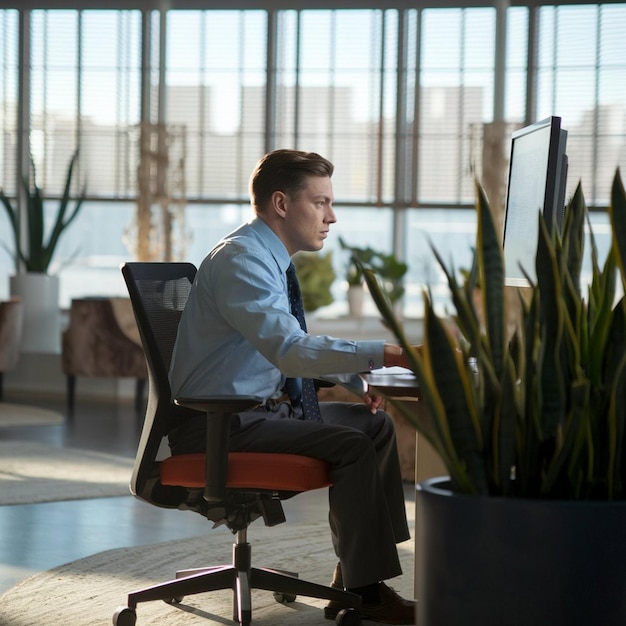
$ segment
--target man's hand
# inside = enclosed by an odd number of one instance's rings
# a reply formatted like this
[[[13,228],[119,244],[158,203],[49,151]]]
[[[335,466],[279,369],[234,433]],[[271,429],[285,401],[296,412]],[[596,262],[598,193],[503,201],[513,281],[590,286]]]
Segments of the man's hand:
[[[394,344],[385,344],[384,349],[384,366],[387,367],[398,366],[408,368],[410,368],[408,359],[401,346]],[[417,350],[421,351],[422,347],[421,345],[412,346]]]
[[[368,392],[364,397],[365,404],[369,407],[372,414],[376,413],[382,403],[383,399],[381,396],[371,395]]]

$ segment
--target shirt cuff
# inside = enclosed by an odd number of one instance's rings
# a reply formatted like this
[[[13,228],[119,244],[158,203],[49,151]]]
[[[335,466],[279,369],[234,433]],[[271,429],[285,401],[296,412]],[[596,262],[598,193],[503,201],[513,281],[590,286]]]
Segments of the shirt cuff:
[[[374,341],[361,341],[357,342],[357,348],[356,352],[357,362],[357,372],[365,372],[380,368],[384,366],[384,348],[385,342],[380,340]]]

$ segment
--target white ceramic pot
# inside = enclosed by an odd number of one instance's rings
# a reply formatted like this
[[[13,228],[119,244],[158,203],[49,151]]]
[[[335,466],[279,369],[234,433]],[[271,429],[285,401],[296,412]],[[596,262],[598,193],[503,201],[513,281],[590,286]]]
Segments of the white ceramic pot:
[[[59,354],[61,350],[61,321],[59,301],[59,278],[42,273],[29,273],[16,274],[10,277],[10,291],[12,296],[17,296],[22,300],[24,313],[21,352]]]
[[[363,316],[363,310],[365,290],[362,286],[350,286],[347,293],[348,298],[349,314],[351,317],[360,318]]]

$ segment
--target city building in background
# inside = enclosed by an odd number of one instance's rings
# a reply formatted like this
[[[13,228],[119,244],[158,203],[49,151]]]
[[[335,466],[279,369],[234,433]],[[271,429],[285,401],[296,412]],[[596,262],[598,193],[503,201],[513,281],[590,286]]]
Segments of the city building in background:
[[[0,1],[0,187],[15,197],[29,151],[33,156],[40,184],[52,201],[61,193],[68,159],[80,147],[79,180],[87,185],[88,201],[62,241],[53,268],[61,278],[61,305],[66,308],[73,297],[125,294],[118,265],[137,256],[137,236],[146,239],[137,207],[152,208],[150,233],[171,229],[169,244],[154,243],[153,252],[198,263],[217,240],[251,215],[247,192],[249,174],[258,158],[268,150],[281,147],[317,151],[335,162],[334,189],[338,220],[327,242],[339,278],[333,288],[336,301],[319,315],[346,314],[345,252],[339,247],[339,236],[352,244],[393,252],[408,263],[404,315],[420,315],[422,288],[429,287],[445,307],[444,280],[430,249],[433,244],[457,271],[469,265],[475,236],[474,179],[489,179],[492,204],[502,209],[509,135],[515,128],[557,114],[568,131],[568,196],[581,180],[601,251],[607,230],[606,206],[615,169],[626,162],[626,3],[456,2],[380,3],[380,7],[317,9],[308,1],[258,3],[259,8],[212,9],[210,0],[198,11],[196,1],[172,0],[165,11],[149,0],[128,1],[126,10],[105,9],[91,0],[77,0],[72,10],[55,8],[54,0],[29,9],[29,2]],[[16,271],[6,215],[0,215],[0,298],[8,294],[8,276]],[[486,137],[500,123],[504,129],[501,160],[486,158]],[[147,127],[165,130],[150,154],[152,170],[147,168],[145,135]],[[154,189],[141,191],[147,172],[154,172]]]

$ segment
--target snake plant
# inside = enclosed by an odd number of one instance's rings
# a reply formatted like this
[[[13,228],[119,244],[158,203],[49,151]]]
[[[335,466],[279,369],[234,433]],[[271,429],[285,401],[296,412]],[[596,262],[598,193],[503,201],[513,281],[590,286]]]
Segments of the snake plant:
[[[513,332],[507,331],[503,256],[500,239],[487,199],[480,185],[476,183],[477,235],[472,269],[459,280],[453,268],[447,267],[435,249],[434,253],[447,278],[454,310],[450,320],[436,314],[429,293],[425,292],[424,346],[418,351],[411,346],[373,269],[363,267],[365,278],[381,314],[406,351],[420,387],[425,412],[389,399],[435,448],[447,467],[453,489],[462,493],[572,500],[614,500],[626,498],[626,301],[616,284],[626,287],[626,193],[618,170],[613,181],[609,211],[612,239],[608,257],[601,264],[592,233],[590,237],[592,274],[589,286],[583,289],[580,281],[587,210],[580,183],[568,205],[561,232],[547,224],[540,213],[535,279],[528,278],[530,286],[520,291],[521,320]],[[482,300],[480,316],[472,297],[478,285]]]
[[[23,178],[22,183],[27,201],[24,225],[20,219],[18,207],[14,208],[2,189],[0,189],[0,201],[7,213],[14,234],[16,264],[22,262],[27,272],[47,273],[48,269],[61,235],[78,214],[85,196],[85,190],[83,189],[73,208],[68,212],[70,201],[70,193],[74,169],[78,158],[78,151],[76,151],[70,161],[68,168],[63,192],[51,230],[46,238],[44,203],[43,194],[37,183],[34,165],[31,160],[32,175],[32,186],[27,175]],[[26,230],[27,247],[23,248],[21,236],[22,228]]]

